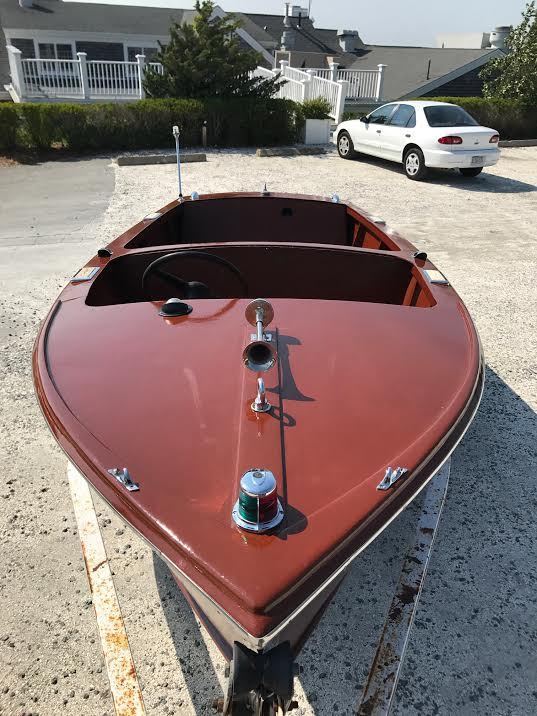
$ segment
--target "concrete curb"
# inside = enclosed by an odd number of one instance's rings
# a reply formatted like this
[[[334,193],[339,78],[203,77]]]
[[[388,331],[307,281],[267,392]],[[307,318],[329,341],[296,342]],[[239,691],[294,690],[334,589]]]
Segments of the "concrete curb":
[[[256,150],[256,156],[261,157],[288,157],[304,155],[318,155],[325,154],[327,150],[324,146],[305,146],[303,147],[292,147],[270,148],[260,148]]]
[[[537,146],[537,139],[529,139],[525,140],[501,140],[498,145],[502,148],[517,147],[533,147]]]
[[[119,166],[149,165],[160,164],[172,164],[176,163],[176,154],[157,154],[155,155],[125,155],[117,157],[117,162]],[[187,163],[206,162],[206,154],[202,153],[193,153],[191,154],[181,154],[181,163]]]

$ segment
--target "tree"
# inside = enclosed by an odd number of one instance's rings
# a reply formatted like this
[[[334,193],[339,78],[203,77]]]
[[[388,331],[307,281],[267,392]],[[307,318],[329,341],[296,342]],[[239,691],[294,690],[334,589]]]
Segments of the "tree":
[[[163,66],[163,75],[158,74],[152,67],[147,70],[144,85],[147,94],[152,97],[174,97],[191,98],[256,96],[262,98],[271,97],[277,89],[277,79],[251,77],[250,73],[256,68],[260,60],[259,54],[243,46],[236,32],[241,24],[231,15],[220,17],[214,14],[215,4],[210,0],[197,0],[195,7],[197,13],[192,24],[176,22],[170,29],[170,42],[165,46],[161,44],[157,59]]]
[[[537,10],[535,0],[531,0],[522,14],[522,22],[510,32],[506,42],[507,52],[505,57],[499,58],[490,62],[481,73],[481,77],[485,80],[484,91],[484,97],[491,98],[516,99],[528,106],[535,106],[537,102]]]

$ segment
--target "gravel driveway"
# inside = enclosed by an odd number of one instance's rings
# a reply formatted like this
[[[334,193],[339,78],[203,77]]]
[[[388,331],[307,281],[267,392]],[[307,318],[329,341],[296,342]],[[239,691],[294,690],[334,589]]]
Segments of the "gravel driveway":
[[[319,157],[257,158],[251,151],[209,152],[207,163],[184,165],[183,186],[186,192],[261,190],[266,181],[270,190],[330,195],[335,193],[381,217],[429,255],[460,292],[477,324],[488,364],[486,393],[476,420],[454,457],[449,495],[412,636],[394,711],[396,715],[431,714],[528,714],[537,712],[537,670],[534,650],[537,637],[535,490],[537,468],[537,290],[536,286],[537,148],[504,150],[500,164],[471,181],[445,171],[420,184],[408,181],[397,166],[379,160],[341,161],[334,152]],[[115,172],[115,186],[106,210],[83,217],[83,224],[68,212],[43,244],[15,239],[15,229],[0,231],[0,368],[1,374],[0,471],[0,593],[2,612],[0,631],[0,714],[114,714],[66,481],[65,460],[46,429],[32,393],[30,362],[32,345],[39,323],[62,285],[94,250],[173,197],[176,185],[174,166],[105,168],[101,172]],[[149,715],[208,713],[224,679],[222,660],[191,614],[165,567],[96,500],[99,516]],[[302,654],[298,714],[353,714],[412,528],[416,508],[405,513],[356,563],[349,577]],[[63,186],[68,186],[85,163],[62,163]],[[19,170],[15,167],[0,169],[3,178]],[[85,191],[74,197],[85,211]],[[45,183],[50,164],[38,169]],[[37,180],[34,195],[47,191]]]

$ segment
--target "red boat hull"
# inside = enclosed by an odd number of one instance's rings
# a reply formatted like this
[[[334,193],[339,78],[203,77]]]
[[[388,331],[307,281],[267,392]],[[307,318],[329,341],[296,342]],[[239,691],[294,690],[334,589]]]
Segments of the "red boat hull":
[[[461,299],[427,259],[415,255],[415,248],[353,207],[318,198],[249,194],[208,196],[199,201],[172,202],[155,218],[138,224],[110,245],[111,256],[96,256],[87,264],[89,280],[75,280],[65,288],[42,326],[34,352],[34,383],[46,419],[65,453],[116,512],[164,558],[227,657],[235,641],[261,653],[287,641],[296,654],[309,628],[328,603],[350,563],[427,483],[457,445],[477,410],[483,384],[483,362],[477,333]],[[210,284],[216,297],[192,300],[192,314],[176,318],[158,316],[171,288],[157,281],[146,296],[140,278],[154,258],[187,248],[208,252],[239,267],[251,288],[241,295],[236,279],[214,266],[179,256],[174,272]],[[269,534],[244,533],[231,520],[242,474],[256,464],[273,471],[286,517],[279,529]],[[275,313],[272,325],[277,364],[265,378],[272,411],[252,413],[256,377],[243,366],[241,356],[253,329],[243,318],[247,303],[260,294],[270,301]],[[377,489],[388,467],[405,467],[406,477],[387,491]],[[141,489],[130,493],[108,471],[126,465]]]

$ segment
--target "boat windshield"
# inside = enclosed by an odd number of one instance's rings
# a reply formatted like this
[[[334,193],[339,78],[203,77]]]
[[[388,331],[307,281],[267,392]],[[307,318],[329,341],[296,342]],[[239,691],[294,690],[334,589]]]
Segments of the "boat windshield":
[[[449,127],[472,126],[478,126],[478,122],[469,114],[465,110],[458,106],[450,105],[439,105],[424,108],[424,112],[430,127]]]

